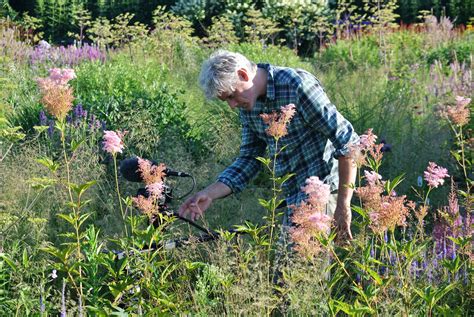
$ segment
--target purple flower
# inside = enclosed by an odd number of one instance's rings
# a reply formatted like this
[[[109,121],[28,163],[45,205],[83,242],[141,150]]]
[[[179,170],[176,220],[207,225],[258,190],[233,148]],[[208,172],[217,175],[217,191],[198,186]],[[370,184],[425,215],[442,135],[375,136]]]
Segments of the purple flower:
[[[74,109],[74,115],[76,119],[80,119],[84,118],[85,110],[83,108],[82,104],[78,104]]]
[[[48,136],[51,137],[53,136],[54,132],[55,125],[55,121],[54,120],[50,120],[49,123],[49,127],[47,131],[48,132]]]
[[[40,125],[44,126],[48,125],[48,119],[44,111],[42,111],[44,110],[40,111],[39,117]]]

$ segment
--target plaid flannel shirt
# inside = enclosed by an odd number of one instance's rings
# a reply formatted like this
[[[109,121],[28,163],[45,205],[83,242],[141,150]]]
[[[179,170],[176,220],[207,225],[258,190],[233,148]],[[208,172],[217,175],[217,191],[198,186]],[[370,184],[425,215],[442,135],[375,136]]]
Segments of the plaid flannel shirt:
[[[264,68],[268,73],[267,91],[265,98],[259,98],[251,111],[240,110],[240,118],[242,125],[242,141],[238,158],[218,176],[217,180],[229,186],[234,193],[243,190],[250,180],[257,175],[263,165],[255,157],[269,155],[273,157],[276,151],[284,147],[277,157],[276,168],[276,176],[282,176],[288,173],[296,173],[283,186],[288,206],[299,202],[306,197],[300,190],[309,176],[317,176],[331,187],[331,192],[338,189],[338,181],[337,158],[346,155],[349,150],[348,146],[358,141],[358,137],[350,123],[340,114],[329,100],[319,81],[311,74],[303,70],[273,66],[269,64],[259,64],[258,67]],[[278,149],[275,148],[275,140],[265,132],[268,126],[263,121],[259,114],[275,111],[279,113],[281,107],[292,103],[296,105],[296,113],[287,126],[288,134],[279,140]]]

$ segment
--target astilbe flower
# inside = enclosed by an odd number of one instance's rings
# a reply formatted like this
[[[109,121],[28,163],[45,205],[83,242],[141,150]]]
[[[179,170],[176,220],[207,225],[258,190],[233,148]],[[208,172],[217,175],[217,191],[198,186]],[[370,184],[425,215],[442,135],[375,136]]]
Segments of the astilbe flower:
[[[151,219],[154,219],[159,211],[158,208],[157,203],[163,196],[165,186],[164,184],[166,167],[164,164],[154,165],[149,160],[138,158],[138,170],[146,186],[147,191],[149,194],[147,198],[141,195],[131,198],[135,206]]]
[[[445,177],[449,177],[447,169],[437,165],[437,164],[433,162],[429,162],[429,164],[425,172],[424,173],[424,178],[425,180],[431,188],[436,188],[440,185],[444,185],[444,179]]]
[[[73,89],[68,84],[69,81],[76,77],[73,69],[62,69],[54,68],[49,70],[49,77],[43,78],[38,78],[37,81],[42,95],[41,102],[45,107],[46,110],[52,115],[61,120],[65,118],[67,113],[71,110],[74,98],[73,93]]]
[[[274,112],[267,114],[262,114],[260,115],[265,124],[270,125],[266,130],[267,134],[277,139],[287,135],[288,131],[287,130],[287,125],[295,114],[296,110],[294,104],[288,104],[288,105],[281,107],[281,114]]]
[[[306,186],[302,187],[303,192],[307,194],[308,198],[297,206],[290,206],[293,212],[292,222],[296,225],[290,229],[290,233],[292,240],[296,243],[295,250],[304,256],[313,257],[317,255],[322,249],[320,244],[317,239],[318,235],[327,235],[330,229],[332,218],[324,213],[325,207],[329,199],[330,192],[329,185],[325,184],[316,177],[312,176],[306,180]]]
[[[124,149],[124,144],[122,139],[126,133],[127,132],[115,131],[104,131],[103,142],[103,150],[113,155],[117,153],[122,153],[123,147]]]
[[[373,232],[380,234],[385,232],[388,230],[394,230],[396,226],[406,226],[406,218],[410,211],[415,205],[411,202],[406,200],[406,196],[397,196],[395,192],[393,192],[388,195],[382,195],[384,191],[384,183],[381,176],[374,172],[364,171],[367,182],[367,186],[361,186],[355,190],[356,195],[360,197],[369,216],[370,222],[371,220],[370,226]]]
[[[470,111],[468,105],[471,101],[471,99],[460,96],[456,96],[456,106],[447,106],[446,113],[447,118],[455,125],[461,126],[465,125],[469,122],[470,118]]]

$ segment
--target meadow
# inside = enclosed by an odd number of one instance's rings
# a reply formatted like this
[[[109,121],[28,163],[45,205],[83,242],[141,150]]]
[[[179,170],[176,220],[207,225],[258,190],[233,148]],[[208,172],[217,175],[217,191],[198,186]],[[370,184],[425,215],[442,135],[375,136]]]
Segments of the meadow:
[[[428,15],[416,25],[395,28],[387,24],[361,29],[337,29],[338,36],[329,39],[311,56],[301,57],[296,50],[271,41],[267,34],[257,33],[240,42],[224,21],[216,21],[217,29],[227,32],[215,37],[199,38],[192,34],[190,22],[159,9],[155,14],[153,29],[116,19],[115,37],[91,32],[92,41],[64,46],[51,44],[24,31],[24,27],[7,19],[0,20],[0,83],[0,315],[11,316],[110,316],[224,315],[343,316],[473,316],[472,270],[473,151],[474,143],[472,120],[474,33],[472,27],[454,27],[448,18],[439,19]],[[200,65],[217,47],[239,52],[254,61],[306,69],[319,78],[331,100],[365,140],[354,151],[358,169],[352,208],[354,239],[347,244],[335,243],[335,235],[323,218],[316,227],[307,221],[308,215],[301,211],[303,235],[292,235],[297,246],[282,263],[277,263],[278,237],[282,210],[277,207],[285,177],[275,177],[271,158],[259,158],[265,167],[243,192],[216,202],[198,224],[220,239],[200,242],[202,232],[173,214],[189,191],[205,188],[238,154],[240,138],[239,114],[220,101],[206,101],[197,83]],[[133,155],[165,164],[153,167],[144,161],[139,168],[147,183],[129,182],[119,171],[120,162]],[[326,191],[317,181],[314,189],[306,188],[312,215],[320,213],[326,199],[311,200],[312,193]],[[164,166],[193,175],[196,185],[189,179],[162,175]],[[149,186],[157,191],[147,202],[136,197],[137,189]],[[169,241],[190,237],[182,246],[170,248]],[[164,202],[165,185],[173,190],[173,199]]]

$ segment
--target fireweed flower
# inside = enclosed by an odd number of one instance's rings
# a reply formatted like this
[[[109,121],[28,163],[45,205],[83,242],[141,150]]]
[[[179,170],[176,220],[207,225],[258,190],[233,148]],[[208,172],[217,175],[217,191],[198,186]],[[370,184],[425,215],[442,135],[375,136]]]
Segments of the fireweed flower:
[[[267,114],[262,114],[260,115],[265,124],[270,125],[266,130],[267,134],[277,139],[287,135],[288,131],[287,130],[287,125],[294,115],[296,111],[294,104],[288,104],[288,105],[281,107],[281,114],[274,112]]]
[[[316,177],[312,176],[306,180],[306,186],[302,187],[303,192],[307,194],[308,198],[297,206],[289,206],[293,209],[292,222],[296,225],[290,229],[290,234],[292,239],[296,244],[295,250],[304,256],[313,257],[317,255],[321,250],[321,246],[317,239],[317,235],[328,235],[331,225],[332,218],[324,213],[324,208],[328,201],[330,192],[329,185],[325,184]]]
[[[449,177],[447,169],[437,165],[437,164],[433,162],[429,162],[429,164],[425,172],[424,173],[424,178],[426,182],[427,182],[429,187],[433,188],[437,188],[439,185],[443,185],[444,183],[444,178]]]
[[[114,131],[104,131],[103,142],[103,150],[113,155],[117,153],[122,153],[124,146],[122,139],[126,132]]]

